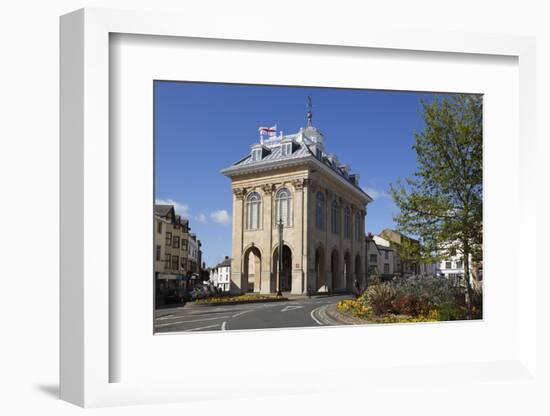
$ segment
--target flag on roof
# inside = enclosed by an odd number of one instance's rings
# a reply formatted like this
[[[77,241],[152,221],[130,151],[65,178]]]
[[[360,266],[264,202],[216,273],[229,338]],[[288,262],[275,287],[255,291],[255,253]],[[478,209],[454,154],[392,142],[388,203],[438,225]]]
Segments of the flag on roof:
[[[270,137],[274,136],[276,135],[277,125],[275,125],[271,127],[259,127],[258,129],[260,136],[262,136],[266,135]]]

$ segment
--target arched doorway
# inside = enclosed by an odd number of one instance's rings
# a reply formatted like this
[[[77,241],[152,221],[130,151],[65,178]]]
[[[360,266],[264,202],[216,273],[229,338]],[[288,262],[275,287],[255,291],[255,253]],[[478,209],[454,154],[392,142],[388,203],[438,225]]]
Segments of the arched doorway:
[[[244,268],[243,279],[241,290],[244,291],[254,291],[258,292],[260,289],[261,267],[261,252],[257,247],[253,246],[246,250],[243,259],[243,264]]]
[[[283,244],[282,267],[280,289],[282,292],[286,292],[291,291],[292,287],[292,253],[290,249],[287,245]],[[279,262],[279,247],[274,249],[273,258],[273,264],[274,278],[276,283],[279,276],[278,270]],[[277,286],[276,284],[275,290],[277,290]]]
[[[338,288],[337,282],[338,282],[340,278],[339,271],[339,256],[338,252],[335,248],[331,254],[331,270],[332,282],[331,289],[335,289]]]
[[[359,290],[361,290],[363,285],[362,279],[362,275],[361,258],[359,254],[357,254],[355,260],[355,275],[356,285],[358,286]]]
[[[323,247],[320,246],[316,249],[315,254],[315,272],[316,280],[315,291],[317,292],[327,290],[326,283],[324,264],[325,260]]]
[[[350,289],[352,287],[352,283],[351,262],[351,257],[349,252],[346,252],[344,256],[344,280],[343,284],[344,288]]]

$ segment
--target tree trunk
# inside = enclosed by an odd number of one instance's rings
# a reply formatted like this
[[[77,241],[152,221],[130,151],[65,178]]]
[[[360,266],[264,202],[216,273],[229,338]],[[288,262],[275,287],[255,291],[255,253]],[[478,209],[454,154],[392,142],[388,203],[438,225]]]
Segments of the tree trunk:
[[[467,311],[467,318],[472,320],[472,290],[470,282],[470,268],[469,262],[470,248],[468,242],[464,240],[463,245],[463,250],[464,274],[465,286],[466,284],[465,300]]]

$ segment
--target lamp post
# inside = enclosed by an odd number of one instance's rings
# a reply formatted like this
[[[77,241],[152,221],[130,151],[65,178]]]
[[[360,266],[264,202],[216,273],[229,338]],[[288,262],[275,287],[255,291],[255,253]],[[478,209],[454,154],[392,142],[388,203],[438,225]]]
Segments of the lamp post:
[[[278,235],[279,239],[278,250],[278,278],[277,297],[282,297],[281,286],[282,269],[283,261],[282,263],[283,245],[283,223],[282,218],[280,218],[278,224]]]

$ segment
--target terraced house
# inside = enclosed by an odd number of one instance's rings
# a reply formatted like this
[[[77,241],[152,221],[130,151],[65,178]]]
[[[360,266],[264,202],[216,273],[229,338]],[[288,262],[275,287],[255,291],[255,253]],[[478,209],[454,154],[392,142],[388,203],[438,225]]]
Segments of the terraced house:
[[[235,292],[252,291],[262,293],[273,293],[279,290],[296,294],[351,290],[366,283],[365,244],[365,233],[366,207],[373,199],[359,187],[359,176],[352,173],[349,166],[340,162],[336,155],[326,151],[324,135],[312,124],[311,109],[308,115],[308,125],[296,133],[287,135],[265,128],[268,133],[260,136],[260,141],[252,145],[249,152],[230,167],[222,170],[223,174],[231,179],[233,195],[231,290]],[[278,223],[283,225],[282,265],[281,278],[279,282],[278,263],[279,250],[278,237]]]

